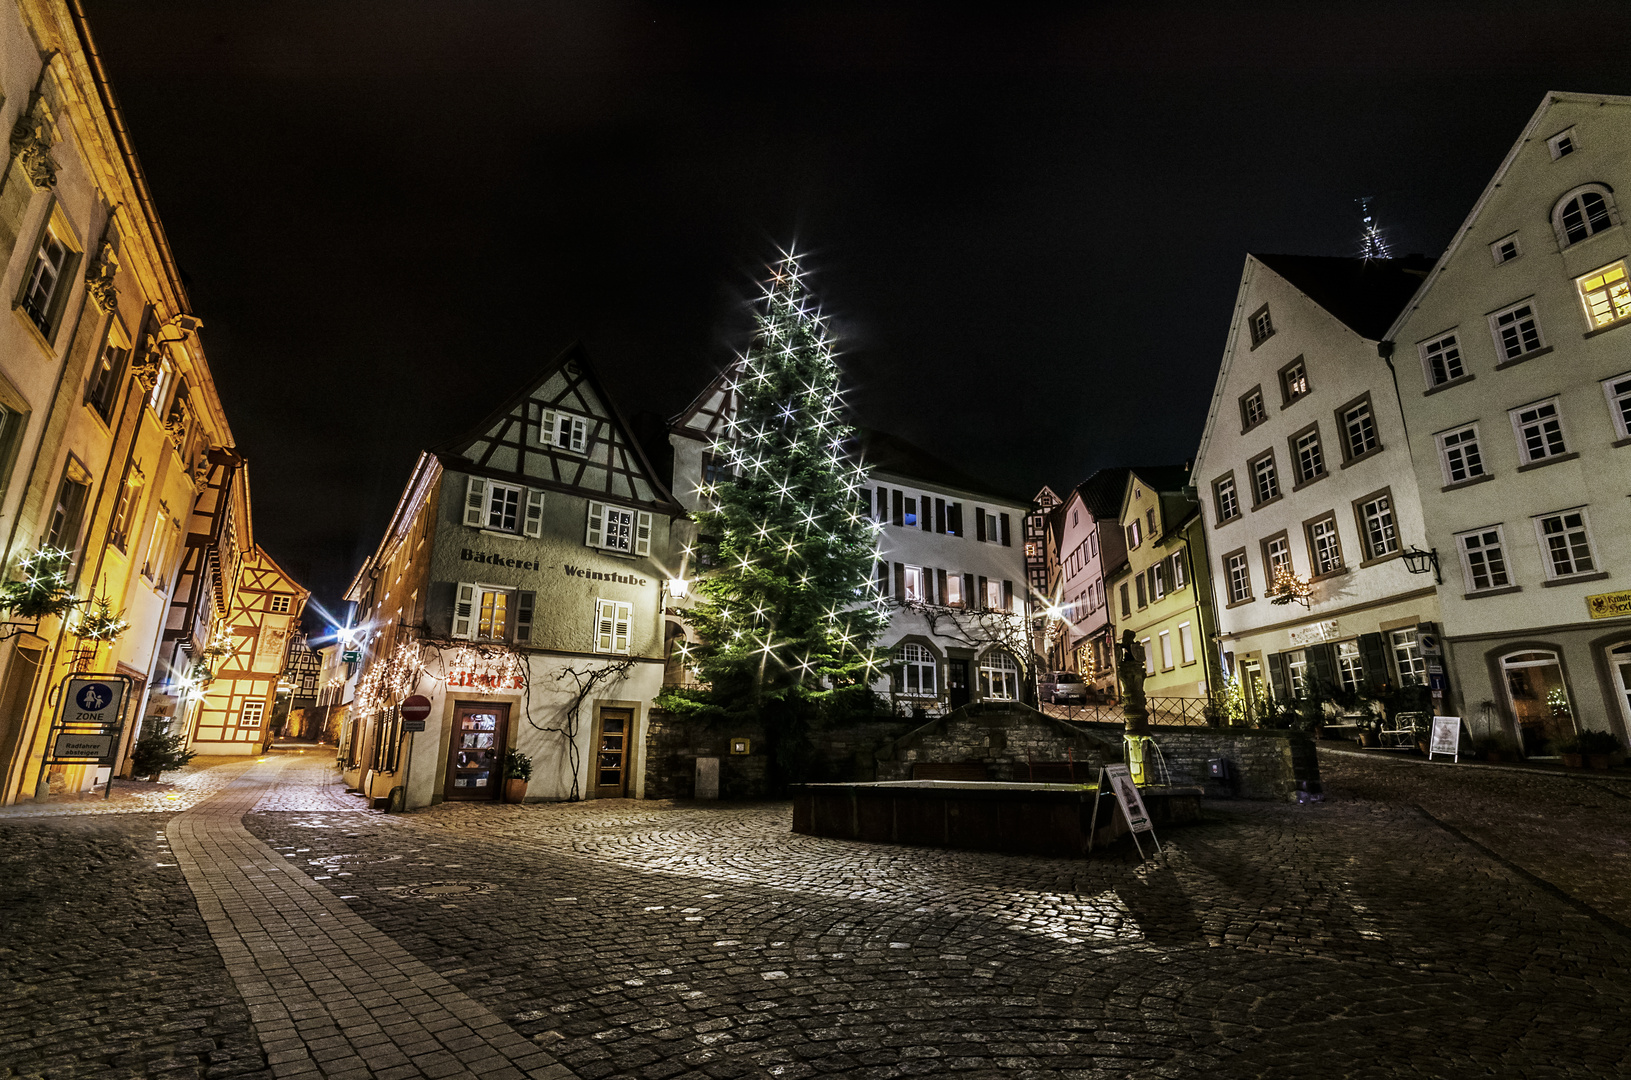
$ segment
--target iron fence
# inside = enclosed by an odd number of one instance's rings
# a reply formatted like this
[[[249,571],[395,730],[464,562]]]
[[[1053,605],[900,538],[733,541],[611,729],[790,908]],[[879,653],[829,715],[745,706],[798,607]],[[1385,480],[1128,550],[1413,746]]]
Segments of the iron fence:
[[[1152,697],[1145,698],[1149,724],[1155,725],[1176,726],[1209,726],[1208,714],[1210,703],[1206,698],[1184,697]],[[1042,711],[1051,716],[1076,722],[1121,724],[1125,719],[1119,704],[1062,705],[1049,703],[1043,705]]]

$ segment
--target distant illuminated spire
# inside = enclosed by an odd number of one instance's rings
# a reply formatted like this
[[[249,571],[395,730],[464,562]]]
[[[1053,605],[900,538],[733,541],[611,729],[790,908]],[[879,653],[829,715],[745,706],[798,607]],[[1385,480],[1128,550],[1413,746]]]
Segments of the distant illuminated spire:
[[[1359,257],[1366,259],[1379,258],[1391,258],[1391,254],[1380,228],[1377,224],[1371,210],[1371,196],[1358,198],[1362,217],[1362,231]]]

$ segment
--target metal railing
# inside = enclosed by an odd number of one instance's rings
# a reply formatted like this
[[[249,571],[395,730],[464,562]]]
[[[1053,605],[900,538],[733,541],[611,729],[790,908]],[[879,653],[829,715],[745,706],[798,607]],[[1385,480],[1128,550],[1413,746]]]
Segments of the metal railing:
[[[1195,697],[1147,697],[1148,723],[1159,726],[1208,726],[1210,722],[1207,715],[1210,699]],[[1042,711],[1051,716],[1075,722],[1120,724],[1125,721],[1120,704],[1059,705],[1050,703],[1042,706]]]

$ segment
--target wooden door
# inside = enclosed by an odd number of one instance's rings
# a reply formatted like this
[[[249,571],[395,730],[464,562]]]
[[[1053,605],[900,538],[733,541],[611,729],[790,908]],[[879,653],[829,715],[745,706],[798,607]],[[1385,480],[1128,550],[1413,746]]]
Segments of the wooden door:
[[[952,659],[948,661],[947,667],[948,673],[947,683],[949,708],[954,709],[970,703],[969,676],[969,661]]]
[[[508,704],[461,704],[456,707],[449,756],[448,772],[444,793],[447,800],[493,800],[499,798],[503,779],[503,756],[507,747]]]
[[[599,733],[596,746],[594,788],[596,796],[602,798],[620,798],[626,796],[629,759],[634,723],[633,710],[624,708],[601,708],[600,713]]]

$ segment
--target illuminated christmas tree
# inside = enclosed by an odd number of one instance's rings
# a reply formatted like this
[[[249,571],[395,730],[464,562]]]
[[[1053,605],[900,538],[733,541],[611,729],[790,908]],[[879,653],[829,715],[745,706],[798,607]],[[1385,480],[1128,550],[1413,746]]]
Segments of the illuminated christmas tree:
[[[872,646],[888,620],[871,585],[878,531],[859,503],[868,478],[854,456],[855,431],[844,422],[838,372],[829,330],[806,289],[797,257],[786,255],[770,269],[751,345],[732,374],[736,411],[725,435],[710,448],[727,465],[728,477],[703,488],[716,509],[699,514],[700,562],[706,569],[696,586],[699,602],[689,615],[702,640],[684,654],[709,689],[691,697],[691,711],[754,717],[764,722],[772,742],[813,721],[823,700],[846,688],[865,687],[878,672]]]

